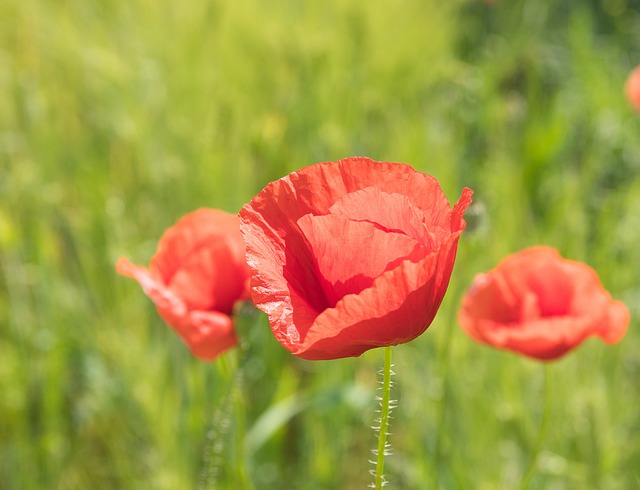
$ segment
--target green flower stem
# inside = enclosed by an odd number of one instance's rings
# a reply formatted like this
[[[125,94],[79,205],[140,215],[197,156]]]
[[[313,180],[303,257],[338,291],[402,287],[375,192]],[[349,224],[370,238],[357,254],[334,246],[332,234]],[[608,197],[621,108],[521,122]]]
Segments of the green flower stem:
[[[390,405],[391,381],[391,346],[386,346],[385,350],[383,374],[383,380],[381,406],[381,415],[378,436],[377,458],[375,474],[375,484],[374,488],[380,490],[385,482],[384,477],[384,463],[387,450],[387,438],[389,425]]]
[[[247,467],[247,459],[244,451],[246,430],[246,401],[244,397],[244,366],[248,357],[246,342],[241,341],[235,351],[225,354],[225,358],[219,360],[221,371],[228,386],[227,391],[212,418],[207,436],[208,440],[205,447],[204,460],[204,465],[201,475],[199,489],[204,490],[214,490],[219,489],[224,480],[229,479],[229,475],[223,473],[223,468],[232,468],[232,478],[237,487],[243,490],[253,490]],[[233,451],[227,448],[229,442],[233,442]],[[239,320],[245,320],[242,316]]]
[[[237,487],[247,490],[252,490],[253,486],[249,477],[247,469],[247,458],[245,449],[246,429],[246,406],[243,394],[245,390],[243,386],[243,374],[241,371],[237,381],[238,388],[235,393],[235,398],[234,402],[236,414],[235,422],[236,426],[234,431],[235,437],[236,480]]]
[[[241,367],[236,359],[235,367],[231,373],[225,373],[227,377],[226,381],[228,385],[227,391],[222,400],[213,414],[207,434],[207,442],[205,446],[204,457],[204,464],[200,478],[200,490],[213,490],[218,488],[219,480],[224,461],[223,457],[223,453],[229,429],[231,426],[231,411],[235,400],[239,391],[240,381],[242,376]],[[219,360],[223,367],[222,372],[226,371],[224,364],[222,364],[229,359]]]
[[[537,466],[539,457],[548,431],[550,410],[550,380],[549,367],[546,363],[543,368],[543,408],[539,431],[533,449],[528,467],[523,477],[519,486],[519,490],[526,490],[529,486],[531,480],[535,473]]]

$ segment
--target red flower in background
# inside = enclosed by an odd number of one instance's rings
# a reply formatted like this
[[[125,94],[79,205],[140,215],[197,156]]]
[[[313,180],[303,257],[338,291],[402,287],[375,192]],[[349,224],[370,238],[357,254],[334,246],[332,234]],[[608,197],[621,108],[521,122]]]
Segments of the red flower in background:
[[[625,86],[625,90],[626,96],[630,104],[636,111],[640,112],[640,65],[631,72],[626,82]]]
[[[238,342],[230,316],[235,302],[248,297],[248,284],[249,270],[245,263],[244,244],[240,233],[238,217],[220,210],[199,209],[182,217],[177,224],[167,230],[160,239],[156,253],[151,260],[149,268],[133,265],[125,258],[120,258],[117,263],[117,272],[136,280],[156,305],[159,314],[181,337],[195,356],[203,360],[212,360]]]
[[[247,246],[247,260],[252,272],[252,299],[257,306],[268,314],[272,330],[278,341],[295,355],[308,359],[332,359],[359,355],[368,349],[408,342],[422,333],[432,322],[445,293],[454,263],[459,237],[465,225],[462,215],[471,201],[471,190],[465,189],[460,200],[452,210],[437,181],[405,164],[378,162],[365,158],[349,158],[339,161],[312,165],[267,185],[240,213],[241,227]]]
[[[607,343],[616,343],[623,337],[630,319],[629,311],[622,302],[613,300],[608,292],[604,290],[595,271],[586,264],[562,258],[555,249],[543,246],[536,246],[507,257],[496,268],[485,274],[478,275],[464,298],[459,315],[459,321],[463,329],[476,341],[542,360],[550,360],[560,357],[590,336],[598,336]]]

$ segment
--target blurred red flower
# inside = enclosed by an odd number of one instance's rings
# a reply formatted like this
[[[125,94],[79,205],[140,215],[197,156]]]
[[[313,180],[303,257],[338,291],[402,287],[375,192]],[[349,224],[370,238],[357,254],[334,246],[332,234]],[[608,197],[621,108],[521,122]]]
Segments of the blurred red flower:
[[[630,104],[636,111],[640,112],[640,66],[637,66],[630,74],[626,82],[625,86],[625,90],[626,96]]]
[[[235,302],[248,297],[248,286],[249,270],[246,266],[244,248],[237,216],[223,211],[203,208],[186,215],[164,233],[148,268],[134,265],[125,258],[119,258],[116,268],[118,273],[135,279],[155,304],[160,315],[180,336],[195,356],[203,360],[212,360],[238,342],[230,316]]]
[[[618,342],[624,335],[630,320],[629,310],[622,302],[613,300],[608,292],[604,290],[595,271],[586,264],[562,258],[554,248],[543,246],[536,246],[507,257],[494,269],[485,274],[478,275],[464,298],[459,314],[460,325],[476,341],[508,350],[541,360],[551,360],[560,357],[590,336],[598,336],[604,341],[612,344]]]
[[[465,225],[462,215],[471,201],[471,190],[465,188],[459,201],[452,210],[436,179],[404,164],[374,161],[367,158],[356,157],[306,167],[266,186],[240,213],[241,227],[247,246],[247,261],[252,270],[252,299],[257,306],[268,314],[271,327],[277,340],[295,355],[308,359],[333,359],[359,355],[368,349],[408,342],[422,333],[431,323],[445,294],[456,255],[458,239]]]

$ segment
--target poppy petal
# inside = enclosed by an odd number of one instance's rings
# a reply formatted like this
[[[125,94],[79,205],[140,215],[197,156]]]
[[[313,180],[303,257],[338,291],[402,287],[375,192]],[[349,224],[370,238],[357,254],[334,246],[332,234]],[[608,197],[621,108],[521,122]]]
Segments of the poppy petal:
[[[444,228],[439,222],[437,226],[429,227],[425,224],[427,220],[423,211],[412,203],[407,196],[395,193],[391,194],[382,191],[375,187],[367,187],[367,188],[347,194],[334,203],[329,209],[330,213],[344,216],[355,221],[364,221],[372,223],[390,232],[401,232],[421,243],[430,250],[437,248],[436,233],[441,241],[444,231],[449,234],[448,227]]]
[[[237,216],[215,209],[201,208],[184,216],[173,226],[164,233],[159,242],[157,253],[151,258],[150,269],[161,278],[165,284],[171,284],[177,295],[183,298],[192,308],[203,309],[214,308],[221,311],[229,312],[231,308],[229,297],[237,297],[243,293],[244,281],[248,274],[245,258],[244,244],[239,234],[239,224]],[[215,273],[227,279],[223,282],[207,280],[208,273]],[[215,254],[225,254],[220,261]],[[198,265],[200,259],[204,260],[201,269]],[[212,285],[218,288],[217,292],[211,289]],[[173,278],[180,273],[183,277]],[[219,270],[226,267],[226,272]],[[208,282],[209,287],[202,287]],[[213,294],[215,298],[207,297]]]
[[[238,274],[238,267],[234,260],[232,252],[229,248],[226,241],[214,238],[204,246],[193,251],[183,258],[183,263],[177,268],[170,281],[169,288],[179,297],[183,299],[190,309],[199,310],[215,310],[226,313],[231,312],[234,304],[242,294],[245,284],[245,278],[242,274]]]
[[[622,301],[613,301],[609,308],[608,308],[605,320],[598,326],[597,331],[602,340],[610,344],[614,344],[620,341],[624,336],[628,328],[630,321],[630,311]]]
[[[323,311],[308,328],[299,345],[288,345],[293,353],[305,359],[329,359],[351,356],[358,356],[370,348],[407,342],[424,332],[433,320],[443,298],[449,279],[457,246],[457,236],[452,236],[438,252],[431,253],[417,260],[413,257],[404,261],[397,267],[384,273],[373,281],[372,286],[355,295],[347,295],[333,308]],[[305,324],[296,323],[301,329]],[[421,248],[416,254],[425,251]]]
[[[149,269],[134,265],[124,258],[118,259],[116,271],[137,280],[145,292],[155,303],[159,314],[167,324],[174,329],[197,357],[204,360],[212,360],[221,353],[237,343],[232,320],[229,316],[236,302],[247,297],[249,284],[249,269],[245,261],[245,249],[240,230],[237,216],[220,210],[200,209],[186,215],[164,233],[159,242],[157,251],[151,260]]]
[[[117,260],[116,271],[120,274],[135,279],[140,285],[145,293],[154,303],[163,316],[170,318],[173,323],[184,317],[187,313],[187,308],[183,300],[176,296],[173,292],[157,279],[155,275],[145,267],[134,265],[127,259],[122,257]]]
[[[491,328],[482,327],[483,334],[485,341],[493,345],[517,352],[543,360],[552,360],[560,357],[570,350],[573,346],[584,341],[589,334],[590,326],[590,319],[586,318],[576,319],[564,317],[553,317],[549,318],[542,318],[515,326],[495,325]]]
[[[458,317],[461,326],[474,340],[542,360],[556,359],[575,347],[591,336],[600,336],[605,342],[614,343],[620,340],[626,331],[630,318],[628,309],[621,302],[612,300],[610,295],[602,286],[596,272],[586,264],[562,258],[554,248],[543,246],[529,248],[505,258],[491,271],[481,276],[465,295]]]
[[[640,66],[637,66],[629,75],[626,81],[625,86],[625,93],[628,101],[631,107],[640,113]]]
[[[188,316],[187,321],[178,328],[176,328],[181,337],[195,356],[203,360],[209,361],[214,359],[224,352],[237,344],[237,338],[234,329],[232,320],[228,315],[215,311],[192,311]]]
[[[451,212],[450,223],[450,228],[451,232],[461,231],[465,229],[466,224],[463,218],[464,213],[471,203],[473,192],[471,189],[465,187],[462,191],[461,197],[454,206]]]
[[[460,233],[465,226],[461,215],[469,204],[471,191],[465,190],[459,202],[452,210],[436,179],[405,165],[357,157],[333,162],[326,162],[304,168],[268,185],[240,211],[241,227],[247,249],[247,260],[252,272],[252,298],[257,307],[267,312],[275,338],[296,355],[311,359],[328,359],[358,355],[369,348],[411,340],[427,328],[439,306],[449,281]],[[374,239],[376,244],[350,238],[356,231]],[[355,253],[363,250],[363,245],[372,248],[365,261]],[[348,263],[347,258],[355,259],[355,264]]]
[[[370,222],[354,221],[338,215],[315,216],[308,214],[298,220],[298,224],[310,245],[319,279],[330,306],[334,306],[344,295],[357,293],[371,285],[374,279],[406,257],[416,248],[422,245],[406,234],[383,231]]]

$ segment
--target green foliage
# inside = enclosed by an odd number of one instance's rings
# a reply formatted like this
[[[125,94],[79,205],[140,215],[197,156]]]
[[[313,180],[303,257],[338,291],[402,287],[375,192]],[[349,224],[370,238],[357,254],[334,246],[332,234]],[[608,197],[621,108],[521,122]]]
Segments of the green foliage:
[[[235,212],[268,182],[307,164],[355,155],[408,163],[437,177],[452,201],[466,185],[477,192],[449,291],[435,324],[421,338],[394,351],[397,408],[391,427],[394,455],[387,458],[385,471],[395,488],[513,489],[526,471],[541,415],[542,369],[539,364],[473,344],[456,326],[456,307],[475,273],[493,267],[505,254],[536,243],[549,244],[597,269],[606,287],[637,314],[640,285],[640,119],[626,105],[621,89],[628,71],[640,61],[640,15],[632,0],[581,1],[515,0],[486,5],[479,0],[431,0],[302,2],[133,0],[126,2],[7,0],[0,2],[0,427],[0,480],[6,489],[204,489],[205,455],[213,452],[210,434],[226,422],[217,488],[237,488],[250,479],[257,489],[362,489],[369,481],[377,368],[383,363],[381,350],[343,361],[309,362],[292,358],[274,341],[262,316],[247,319],[253,353],[244,364],[234,352],[209,365],[196,361],[160,319],[134,282],[115,276],[114,263],[119,254],[146,264],[162,231],[186,212],[205,205]],[[628,489],[640,482],[640,350],[635,318],[625,340],[613,348],[592,340],[551,367],[550,430],[530,488]]]

